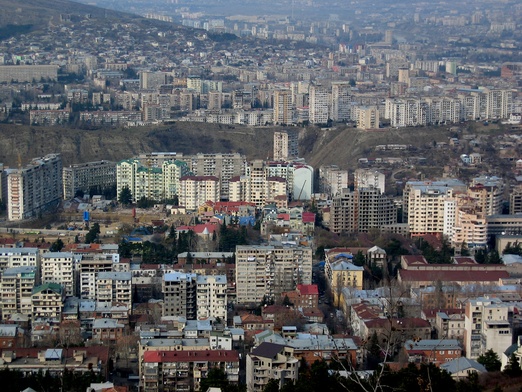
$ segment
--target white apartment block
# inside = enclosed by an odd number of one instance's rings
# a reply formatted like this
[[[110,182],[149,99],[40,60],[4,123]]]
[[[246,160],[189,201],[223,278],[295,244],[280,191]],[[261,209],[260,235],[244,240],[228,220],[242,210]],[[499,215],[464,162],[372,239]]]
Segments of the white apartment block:
[[[62,197],[62,162],[59,154],[49,154],[44,157],[33,159],[30,164],[22,168],[10,170],[7,175],[7,199],[8,219],[12,221],[25,219],[34,217],[48,209],[57,206]]]
[[[67,297],[76,296],[75,262],[75,259],[73,254],[69,252],[49,252],[42,255],[41,272],[41,280],[43,284],[48,283],[55,283],[62,286]]]
[[[41,259],[39,250],[36,248],[0,248],[0,274],[7,269],[10,268],[29,266],[40,268]]]
[[[513,90],[496,90],[485,89],[475,91],[468,94],[459,94],[458,97],[428,97],[420,99],[413,98],[405,99],[388,98],[385,102],[385,118],[390,119],[390,123],[392,127],[400,127],[433,124],[436,123],[455,123],[466,119],[470,120],[485,119],[505,119],[509,117],[513,110]]]
[[[174,195],[179,194],[179,182],[182,176],[187,176],[190,172],[187,163],[177,160],[170,161],[162,160],[155,162],[153,158],[145,159],[145,165],[140,159],[132,159],[119,162],[116,166],[116,172],[117,192],[119,196],[122,189],[128,187],[131,192],[134,203],[143,197],[153,200],[159,201],[172,199]]]
[[[334,121],[347,121],[351,119],[351,107],[353,98],[352,97],[351,87],[349,82],[332,82],[331,103],[331,119]]]
[[[321,166],[319,169],[320,187],[320,191],[330,196],[330,197],[338,195],[343,189],[348,188],[348,170],[341,170],[338,166],[334,165],[330,165],[328,166]]]
[[[294,290],[298,284],[311,284],[312,272],[312,249],[304,246],[278,245],[255,245],[251,246],[236,246],[236,290],[238,303],[259,303],[265,298],[275,299],[281,292]]]
[[[326,87],[322,86],[317,86],[311,85],[309,91],[309,119],[310,123],[315,124],[326,124],[330,118],[329,114],[330,114],[329,102],[330,104],[329,92]]]
[[[501,358],[503,353],[512,343],[512,332],[509,320],[509,313],[513,312],[513,306],[507,303],[503,303],[499,298],[481,298],[471,299],[466,303],[465,316],[464,346],[467,358],[476,359],[487,351],[491,349]]]
[[[187,176],[180,179],[180,183],[179,204],[185,207],[189,210],[194,210],[204,203],[208,201],[216,202],[220,201],[220,193],[219,178],[212,176]]]
[[[197,289],[197,319],[206,319],[210,317],[220,318],[225,324],[227,320],[227,280],[225,275],[198,275],[196,279]]]
[[[385,193],[385,175],[379,171],[367,169],[356,169],[354,172],[354,185],[355,189],[365,188],[372,187],[379,190],[381,193]]]
[[[0,293],[2,316],[4,320],[8,319],[13,315],[19,313],[31,317],[32,313],[32,292],[35,285],[38,280],[38,272],[36,267],[30,266],[10,268],[4,271],[0,279]]]
[[[132,306],[132,272],[99,272],[96,279],[96,298],[97,302],[116,303],[125,304],[130,310]]]
[[[90,193],[91,188],[98,187],[102,190],[110,187],[116,185],[116,163],[102,160],[103,161],[90,162],[72,165],[63,168],[63,196],[66,200],[74,197],[76,191],[81,190],[86,194]]]
[[[119,264],[119,254],[101,253],[82,253],[74,256],[78,261],[76,265],[78,270],[80,289],[80,298],[84,299],[97,300],[96,286],[97,278],[99,273],[116,271],[116,268]]]
[[[47,283],[34,287],[32,293],[32,318],[33,322],[36,320],[43,320],[55,323],[60,323],[65,296],[65,294],[61,285],[53,283]]]
[[[14,80],[20,83],[27,82],[31,82],[34,80],[40,81],[43,77],[43,79],[57,80],[57,76],[59,67],[58,65],[2,65],[0,68],[0,83],[5,82],[10,83]]]

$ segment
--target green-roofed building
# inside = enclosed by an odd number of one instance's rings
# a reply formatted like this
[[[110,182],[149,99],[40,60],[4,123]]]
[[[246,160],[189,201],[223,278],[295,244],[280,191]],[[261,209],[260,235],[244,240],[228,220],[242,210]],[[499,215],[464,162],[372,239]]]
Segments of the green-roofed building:
[[[53,323],[60,323],[62,311],[65,300],[65,290],[60,284],[54,283],[47,283],[40,285],[33,288],[31,297],[32,307],[32,321],[47,321]]]

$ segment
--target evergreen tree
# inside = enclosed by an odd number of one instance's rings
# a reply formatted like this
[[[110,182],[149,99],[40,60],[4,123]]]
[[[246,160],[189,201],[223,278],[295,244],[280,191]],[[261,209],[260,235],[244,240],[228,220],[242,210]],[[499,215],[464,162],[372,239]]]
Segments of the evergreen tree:
[[[481,364],[486,368],[488,372],[493,371],[500,371],[501,367],[501,362],[499,358],[497,353],[491,349],[487,351],[482,355],[481,355],[477,358],[477,362]]]

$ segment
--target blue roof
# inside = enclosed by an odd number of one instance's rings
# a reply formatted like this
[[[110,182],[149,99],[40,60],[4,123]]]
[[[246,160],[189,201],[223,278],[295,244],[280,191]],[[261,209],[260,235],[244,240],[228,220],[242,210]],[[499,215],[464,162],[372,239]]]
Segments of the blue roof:
[[[334,258],[336,259],[341,258],[346,258],[353,259],[353,255],[351,254],[339,253],[341,254],[337,254]]]

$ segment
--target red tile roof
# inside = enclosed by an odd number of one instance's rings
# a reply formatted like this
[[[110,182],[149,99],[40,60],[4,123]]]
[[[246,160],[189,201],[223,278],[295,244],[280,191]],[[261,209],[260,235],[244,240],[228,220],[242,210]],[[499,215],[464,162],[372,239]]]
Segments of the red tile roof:
[[[302,284],[298,284],[297,286],[297,290],[299,291],[301,295],[317,295],[319,294],[318,290],[318,286],[315,284],[307,284],[309,285]]]
[[[507,279],[509,276],[508,272],[504,271],[497,271],[479,270],[475,269],[462,271],[456,270],[447,270],[443,271],[429,270],[398,270],[402,281],[407,282],[441,281],[444,282],[493,282],[498,281],[501,279]]]
[[[303,212],[302,215],[302,219],[303,223],[313,223],[315,222],[315,218],[316,214],[315,213],[307,212]]]

